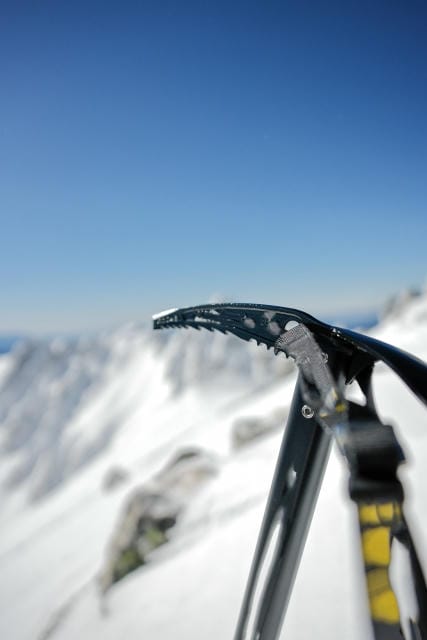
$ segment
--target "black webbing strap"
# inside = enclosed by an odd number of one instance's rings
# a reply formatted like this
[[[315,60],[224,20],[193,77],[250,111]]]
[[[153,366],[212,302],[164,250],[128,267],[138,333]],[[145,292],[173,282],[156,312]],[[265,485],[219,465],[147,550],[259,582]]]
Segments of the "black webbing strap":
[[[349,492],[358,509],[360,536],[370,611],[375,640],[400,640],[404,638],[401,626],[398,603],[391,585],[389,574],[392,541],[395,537],[408,549],[419,610],[418,622],[410,621],[412,640],[427,640],[427,589],[423,573],[402,508],[404,497],[403,488],[397,476],[398,467],[405,458],[391,426],[382,424],[373,410],[346,401],[342,390],[336,382],[323,354],[312,333],[304,325],[300,324],[279,336],[275,346],[276,351],[282,350],[296,361],[304,379],[303,394],[304,400],[312,409],[318,422],[323,426],[331,430],[348,464],[350,472]]]
[[[358,511],[361,546],[370,611],[376,640],[403,640],[398,603],[390,582],[391,546],[396,532],[402,528],[403,522],[402,506],[404,497],[402,485],[396,476],[398,467],[404,458],[392,427],[384,425],[369,411],[359,407],[357,413],[343,430],[340,436],[342,451],[348,462],[350,473],[349,490],[351,498],[356,502]],[[351,404],[351,409],[357,407]]]

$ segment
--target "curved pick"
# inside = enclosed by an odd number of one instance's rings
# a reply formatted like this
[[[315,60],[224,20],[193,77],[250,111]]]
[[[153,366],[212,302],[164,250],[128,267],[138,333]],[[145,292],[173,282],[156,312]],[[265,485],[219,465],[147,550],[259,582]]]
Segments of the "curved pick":
[[[254,340],[259,344],[264,344],[267,348],[274,347],[278,337],[296,323],[301,323],[308,327],[315,336],[322,348],[344,354],[348,363],[346,374],[347,381],[351,381],[361,369],[371,366],[378,361],[384,362],[404,381],[423,403],[427,405],[427,365],[416,357],[385,343],[368,336],[327,324],[300,310],[284,307],[246,303],[222,303],[220,304],[209,304],[185,308],[168,310],[153,317],[154,329],[191,327],[198,329],[216,330],[225,333],[230,333],[244,340]]]

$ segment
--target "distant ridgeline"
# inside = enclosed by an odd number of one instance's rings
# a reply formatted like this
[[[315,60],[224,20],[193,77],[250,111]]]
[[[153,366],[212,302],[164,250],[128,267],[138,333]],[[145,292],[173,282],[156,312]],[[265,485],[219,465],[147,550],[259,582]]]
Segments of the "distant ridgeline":
[[[374,312],[361,314],[348,314],[332,316],[325,316],[323,319],[327,322],[333,325],[344,326],[351,329],[368,329],[374,326],[378,323],[378,315]],[[0,335],[0,355],[3,354],[8,353],[17,342],[23,339],[23,336],[17,335]]]
[[[0,334],[0,354],[8,353],[16,342],[22,338],[19,336],[1,336]]]

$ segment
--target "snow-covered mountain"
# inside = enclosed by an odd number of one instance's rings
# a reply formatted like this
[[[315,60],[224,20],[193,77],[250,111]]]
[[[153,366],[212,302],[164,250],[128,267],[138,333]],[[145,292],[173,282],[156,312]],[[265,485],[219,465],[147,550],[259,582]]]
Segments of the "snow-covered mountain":
[[[12,353],[2,358],[0,410],[0,450],[4,460],[3,483],[12,489],[22,488],[30,500],[40,499],[94,460],[100,460],[103,454],[107,454],[118,435],[123,439],[128,431],[135,431],[141,444],[137,455],[143,455],[146,450],[145,441],[152,443],[151,432],[157,430],[158,414],[187,400],[188,392],[195,390],[208,401],[210,394],[224,398],[224,392],[217,393],[219,386],[225,389],[232,385],[232,396],[264,386],[291,367],[286,361],[273,358],[263,350],[243,344],[233,338],[190,333],[159,334],[131,324],[109,334],[69,341],[61,339],[22,342]],[[177,434],[183,428],[176,424]],[[188,418],[184,428],[189,429]]]
[[[296,374],[290,361],[232,337],[200,332],[155,333],[142,327],[130,325],[94,338],[23,342],[0,358],[0,573],[0,637],[15,640],[54,638],[115,639],[121,637],[183,640],[231,638],[282,434],[279,424],[290,404]],[[369,632],[363,598],[354,513],[345,493],[346,479],[342,462],[334,451],[328,468],[283,632],[288,637],[368,638]],[[99,578],[107,562],[112,537],[130,497],[145,487],[157,488],[166,486],[168,499],[179,505],[179,515],[168,533],[169,542],[150,553],[148,563],[101,595]],[[420,535],[427,529],[427,494],[422,472],[427,460],[427,422],[425,409],[390,371],[378,365],[374,388],[382,414],[396,424],[409,461],[402,474],[408,487],[408,510]],[[427,359],[427,294],[397,304],[374,331],[374,335]],[[178,475],[169,463],[182,456],[187,475]],[[208,460],[209,471],[199,483],[201,464]],[[420,548],[422,560],[427,567],[427,553]],[[197,471],[190,458],[197,451]]]

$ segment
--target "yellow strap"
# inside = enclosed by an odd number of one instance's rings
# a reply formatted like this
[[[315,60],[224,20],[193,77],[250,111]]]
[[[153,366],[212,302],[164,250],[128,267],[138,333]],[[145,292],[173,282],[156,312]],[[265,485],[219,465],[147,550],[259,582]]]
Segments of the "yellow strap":
[[[390,528],[385,526],[375,526],[368,529],[362,530],[361,534],[362,542],[362,550],[365,566],[384,567],[388,567],[390,563],[391,557]]]
[[[373,622],[400,625],[400,615],[397,600],[390,583],[389,572],[391,557],[391,528],[401,521],[402,514],[400,504],[391,502],[389,503],[362,503],[358,505],[358,511],[360,528],[362,552],[364,562],[367,588],[371,615]]]

